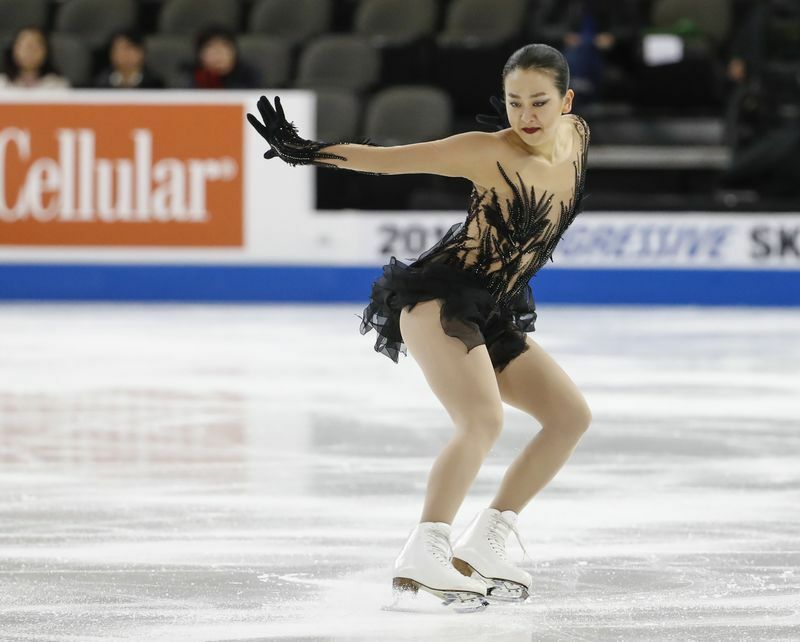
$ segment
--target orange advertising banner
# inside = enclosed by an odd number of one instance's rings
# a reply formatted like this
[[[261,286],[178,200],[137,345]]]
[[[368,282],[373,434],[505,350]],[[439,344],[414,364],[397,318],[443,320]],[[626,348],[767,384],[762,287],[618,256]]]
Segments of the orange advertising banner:
[[[81,104],[63,103],[0,103],[0,245],[241,247],[243,243],[243,106],[232,104]]]

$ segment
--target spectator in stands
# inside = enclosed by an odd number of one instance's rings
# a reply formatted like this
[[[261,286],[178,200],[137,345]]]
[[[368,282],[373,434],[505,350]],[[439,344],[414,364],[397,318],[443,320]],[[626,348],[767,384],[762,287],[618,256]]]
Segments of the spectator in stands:
[[[147,70],[144,65],[145,54],[142,34],[132,30],[124,30],[116,33],[112,36],[108,49],[108,55],[109,67],[102,71],[96,79],[95,84],[97,88],[138,88],[145,89],[162,88],[162,83]]]
[[[5,65],[6,73],[0,75],[0,87],[51,88],[64,88],[70,86],[68,80],[57,73],[51,63],[50,48],[46,35],[39,27],[26,27],[17,32],[5,54]]]
[[[751,77],[763,74],[768,63],[782,61],[796,64],[800,59],[800,4],[795,0],[770,0],[752,6],[733,40],[731,47],[731,56],[727,69],[728,78],[736,83],[740,83]]]
[[[785,196],[796,198],[800,195],[800,164],[796,161],[800,153],[800,132],[797,115],[800,104],[800,79],[796,71],[800,68],[800,4],[795,0],[771,0],[752,6],[733,41],[728,69],[728,78],[735,83],[729,99],[726,117],[730,144],[733,152],[731,164],[722,177],[723,186],[753,188],[771,196]]]
[[[225,28],[215,26],[207,29],[198,36],[196,44],[196,63],[191,75],[190,86],[195,88],[210,89],[244,89],[257,87],[259,83],[258,74],[254,69],[239,59],[234,34]]]
[[[639,28],[637,12],[634,3],[629,0],[545,0],[541,5],[536,19],[539,26],[535,37],[563,51],[569,63],[572,79],[571,86],[576,94],[576,99],[583,103],[597,99],[603,92],[607,76],[607,63],[615,63],[619,69],[629,66]]]

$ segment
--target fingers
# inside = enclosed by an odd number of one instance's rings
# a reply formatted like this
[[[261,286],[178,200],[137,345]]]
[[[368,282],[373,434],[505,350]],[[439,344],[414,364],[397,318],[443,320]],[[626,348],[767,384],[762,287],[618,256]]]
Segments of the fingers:
[[[490,102],[494,108],[498,115],[498,117],[495,124],[498,130],[501,130],[508,126],[509,126],[504,103],[501,99],[494,95],[490,97]]]
[[[267,127],[260,122],[255,116],[248,112],[246,115],[248,121],[256,130],[262,137],[266,137],[268,131]]]
[[[270,103],[266,96],[262,95],[257,102],[257,106],[264,122],[262,123],[259,119],[249,112],[246,114],[248,122],[256,129],[256,131],[272,145],[270,133],[278,126],[281,119],[286,120],[280,101],[279,97],[275,97],[275,109]],[[269,159],[278,157],[278,152],[271,146],[263,155],[265,159]]]
[[[264,121],[268,126],[276,117],[276,113],[269,101],[266,97],[262,95],[258,101],[257,105],[258,109],[261,114]]]

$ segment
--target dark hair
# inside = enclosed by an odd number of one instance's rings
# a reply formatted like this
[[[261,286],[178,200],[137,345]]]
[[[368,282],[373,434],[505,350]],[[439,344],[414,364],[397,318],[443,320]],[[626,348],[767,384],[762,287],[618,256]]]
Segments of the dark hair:
[[[14,58],[13,50],[21,34],[27,31],[34,31],[40,34],[44,43],[45,49],[45,56],[41,66],[38,71],[40,78],[51,73],[57,73],[52,63],[50,45],[46,34],[44,30],[38,26],[34,25],[30,25],[19,29],[14,35],[5,52],[5,73],[10,80],[16,80],[20,73],[20,69]]]
[[[236,51],[236,42],[234,33],[226,27],[218,25],[211,25],[200,32],[196,38],[195,49],[196,54],[199,55],[201,51],[211,40],[220,39],[229,43]]]
[[[543,43],[536,43],[526,45],[516,50],[508,59],[503,68],[502,77],[503,85],[508,74],[515,69],[519,68],[524,70],[533,69],[549,70],[553,72],[555,85],[563,97],[566,93],[570,82],[570,73],[567,61],[563,54],[557,49]]]
[[[133,29],[123,29],[114,32],[109,38],[107,42],[107,49],[109,53],[115,41],[119,38],[123,38],[139,49],[144,49],[144,39],[142,34],[140,31]]]

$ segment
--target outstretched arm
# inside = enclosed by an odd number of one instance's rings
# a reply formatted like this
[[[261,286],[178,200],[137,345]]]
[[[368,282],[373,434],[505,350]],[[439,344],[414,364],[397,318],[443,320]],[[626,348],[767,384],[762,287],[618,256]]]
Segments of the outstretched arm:
[[[480,162],[488,148],[495,140],[491,134],[476,131],[457,134],[437,140],[406,145],[383,147],[365,142],[326,142],[306,140],[300,137],[294,124],[287,121],[278,96],[273,107],[263,95],[258,102],[258,108],[264,123],[251,114],[247,114],[248,121],[270,145],[270,149],[264,154],[265,158],[278,157],[291,165],[312,164],[375,174],[401,174],[424,173],[455,177],[462,177],[474,180]]]
[[[349,143],[332,145],[322,148],[323,152],[333,154],[337,157],[326,161],[326,164],[333,165],[339,168],[393,175],[420,173],[473,179],[477,169],[476,159],[491,141],[491,137],[488,133],[474,131],[457,134],[438,140],[402,145],[384,147]]]

